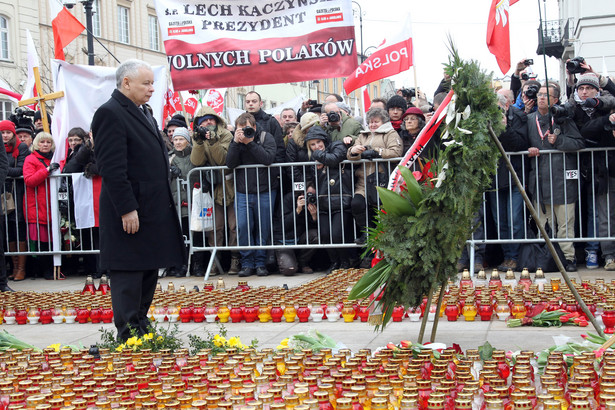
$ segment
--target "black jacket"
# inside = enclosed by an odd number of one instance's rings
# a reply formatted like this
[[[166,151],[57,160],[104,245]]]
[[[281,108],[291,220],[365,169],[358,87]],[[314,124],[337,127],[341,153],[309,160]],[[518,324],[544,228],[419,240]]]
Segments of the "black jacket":
[[[346,159],[347,148],[343,141],[337,141],[330,143],[326,143],[325,150],[317,150],[312,153],[312,159],[326,166],[316,171],[316,175],[311,175],[306,178],[313,180],[317,192],[319,209],[319,213],[338,212],[344,209],[349,209],[353,194],[352,175],[352,166],[349,164],[339,164]]]
[[[233,140],[229,146],[226,159],[226,165],[231,169],[244,165],[260,164],[268,166],[272,164],[276,157],[276,142],[274,138],[270,133],[266,132],[257,123],[256,130],[256,134],[252,142],[248,144],[237,143]],[[277,173],[269,171],[278,171],[268,167],[259,167],[237,170],[235,175],[236,191],[244,194],[248,193],[251,194],[268,191],[271,189],[277,189],[278,185]]]
[[[507,117],[507,123],[505,131],[498,138],[505,151],[512,152],[524,151],[528,149],[529,145],[527,133],[527,115],[521,110],[511,105],[506,113]],[[509,173],[504,158],[500,158],[498,162],[497,173],[497,186],[495,179],[491,188],[504,189],[508,189],[511,183],[514,184],[509,177]],[[523,155],[516,155],[511,157],[511,162],[520,180],[523,181]]]
[[[25,189],[23,179],[15,180],[15,178],[23,177],[23,167],[25,159],[31,153],[27,144],[15,140],[19,143],[13,148],[12,152],[7,152],[6,154],[8,166],[8,170],[4,184],[4,192],[12,192],[16,208],[16,212],[12,212],[8,215],[9,221],[14,221],[18,215],[19,219],[23,219],[23,205]]]
[[[281,163],[285,162],[286,156],[286,150],[283,137],[283,131],[278,121],[272,116],[261,109],[257,113],[253,113],[257,123],[262,129],[272,135],[276,144],[276,149],[275,158],[273,162],[277,163]]]
[[[102,181],[99,212],[100,228],[100,261],[102,270],[128,270],[141,271],[181,265],[185,264],[183,238],[179,220],[170,190],[168,154],[164,142],[155,127],[135,104],[118,90],[114,90],[110,99],[97,110],[92,121],[92,130],[96,144],[95,155]],[[124,232],[121,216],[137,209],[139,218],[139,231],[130,235]]]
[[[608,115],[603,115],[588,121],[581,130],[581,134],[585,138],[587,148],[610,147],[615,147],[615,138],[613,135]],[[594,152],[593,172],[593,176],[596,186],[596,193],[599,195],[605,194],[608,190],[608,178],[615,178],[615,151],[612,150],[607,152]],[[609,155],[605,158],[605,154]]]

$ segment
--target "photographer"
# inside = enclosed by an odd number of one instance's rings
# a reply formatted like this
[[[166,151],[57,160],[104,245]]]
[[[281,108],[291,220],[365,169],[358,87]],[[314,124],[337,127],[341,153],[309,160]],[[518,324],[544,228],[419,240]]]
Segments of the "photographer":
[[[566,86],[567,96],[570,96],[576,89],[575,83],[577,82],[575,75],[578,74],[592,74],[598,77],[598,83],[600,88],[609,92],[610,94],[615,96],[615,84],[610,78],[602,76],[595,72],[589,64],[588,65],[583,57],[578,56],[572,59],[568,59],[565,64],[567,77]]]
[[[347,156],[348,160],[357,161],[362,159],[371,160],[378,158],[394,158],[402,155],[403,144],[398,134],[393,128],[385,111],[380,109],[369,110],[366,116],[369,130],[361,132],[355,143],[348,151]],[[352,201],[352,213],[360,235],[356,238],[355,243],[363,245],[367,237],[366,229],[368,222],[372,220],[373,212],[372,208],[378,206],[378,202],[375,188],[376,184],[386,186],[390,173],[389,164],[381,163],[365,162],[355,167],[355,189]]]
[[[541,87],[540,83],[535,80],[528,80],[523,84],[521,93],[517,95],[517,98],[514,106],[518,108],[528,114],[536,111],[537,95]]]
[[[320,114],[320,123],[327,133],[331,142],[337,141],[341,141],[348,146],[355,140],[362,128],[361,124],[341,110],[340,106],[335,102],[329,102],[324,104],[323,109],[324,112]]]
[[[615,150],[606,152],[607,156],[605,159],[605,152],[595,152],[602,156],[595,159],[594,175],[598,185],[595,199],[597,208],[599,235],[602,237],[615,237],[615,221],[613,209],[613,204],[615,204]],[[598,116],[588,121],[583,128],[581,132],[586,141],[589,148],[604,147],[615,147],[615,114]],[[605,270],[610,271],[615,271],[615,241],[602,241],[600,244],[602,254],[605,260]]]
[[[309,130],[313,127],[316,126],[320,127],[318,114],[312,113],[307,113],[302,116],[299,124],[294,130],[291,137],[288,142],[286,149],[287,156],[286,161],[289,162],[306,162],[310,160],[310,157],[305,139]],[[292,180],[294,183],[301,182],[306,182],[305,173],[311,173],[309,167],[299,166],[292,166]]]
[[[578,77],[575,90],[561,111],[564,114],[572,117],[577,127],[583,135],[587,135],[585,128],[591,121],[603,117],[607,117],[615,105],[615,98],[607,93],[603,95],[600,91],[598,76],[588,70]],[[580,154],[582,191],[584,195],[584,202],[582,218],[586,222],[583,226],[585,227],[584,234],[588,237],[595,237],[597,232],[597,222],[594,206],[594,199],[599,195],[605,194],[608,189],[608,181],[601,168],[605,166],[605,153],[597,152],[585,152]],[[586,268],[594,269],[599,267],[598,259],[599,241],[588,241],[585,246],[586,256]]]
[[[577,155],[573,153],[558,153],[541,156],[541,150],[557,150],[569,152],[585,148],[584,140],[571,118],[565,116],[555,119],[549,115],[550,108],[559,102],[560,90],[556,83],[549,82],[549,97],[546,86],[542,86],[537,95],[537,111],[529,114],[527,122],[528,126],[529,153],[531,168],[529,182],[529,190],[532,194],[538,211],[539,223],[545,225],[547,221],[556,238],[574,238],[575,208],[578,190],[578,174]],[[566,260],[564,266],[568,272],[577,271],[574,246],[572,242],[558,242]]]
[[[247,249],[240,251],[242,268],[239,274],[240,278],[250,276],[255,273],[259,276],[267,276],[269,270],[265,267],[267,252],[261,249],[254,250],[248,247],[269,244],[272,214],[272,207],[275,201],[278,186],[277,179],[271,175],[269,166],[238,170],[235,177],[236,188],[235,207],[237,219],[238,245]],[[237,118],[235,135],[229,146],[225,164],[231,169],[244,165],[258,164],[268,166],[272,164],[276,157],[277,144],[273,136],[260,128],[257,124],[253,115],[249,113],[243,113]]]
[[[526,81],[530,80],[530,77],[526,71],[531,71],[530,66],[534,63],[533,59],[524,58],[518,62],[515,68],[515,72],[511,76],[510,89],[513,93],[515,98],[519,96],[519,91],[523,86]]]
[[[226,121],[209,106],[203,106],[196,114],[193,121],[193,146],[190,156],[190,160],[195,167],[218,166],[226,166],[227,153],[234,136],[228,131]],[[213,232],[207,233],[207,239],[211,246],[237,246],[235,209],[234,205],[235,195],[233,171],[211,170],[202,172],[201,187],[213,185],[215,238]],[[195,252],[192,257],[192,265],[191,274],[202,277],[205,273],[204,259],[205,252]],[[239,253],[235,251],[231,253],[231,264],[227,274],[237,274],[240,269]],[[203,233],[198,233],[193,236],[195,246],[199,247],[203,245],[204,241]],[[217,264],[213,264],[211,275],[217,274]],[[225,238],[225,232],[228,232],[228,238]]]

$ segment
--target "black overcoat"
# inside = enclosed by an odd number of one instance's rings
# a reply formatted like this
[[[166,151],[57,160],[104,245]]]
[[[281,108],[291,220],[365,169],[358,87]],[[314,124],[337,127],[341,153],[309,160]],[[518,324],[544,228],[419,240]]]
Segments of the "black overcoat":
[[[148,270],[164,267],[181,266],[184,262],[183,240],[179,220],[173,202],[169,181],[169,165],[166,147],[155,127],[135,104],[118,90],[114,90],[110,99],[97,110],[92,121],[92,130],[95,143],[95,154],[99,173],[102,177],[99,214],[100,226],[100,261],[102,270]],[[139,232],[130,235],[124,232],[121,216],[136,209],[139,217]]]

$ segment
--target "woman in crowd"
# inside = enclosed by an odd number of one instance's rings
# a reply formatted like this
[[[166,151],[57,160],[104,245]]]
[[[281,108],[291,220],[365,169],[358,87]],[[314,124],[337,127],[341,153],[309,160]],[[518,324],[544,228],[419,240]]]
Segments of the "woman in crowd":
[[[402,123],[401,130],[399,133],[403,143],[403,152],[405,153],[412,145],[416,139],[416,138],[425,125],[425,117],[421,109],[413,106],[406,110],[402,117]]]
[[[5,201],[11,195],[13,210],[5,209],[8,237],[8,250],[12,252],[20,251],[21,252],[27,252],[26,233],[26,227],[23,215],[23,200],[24,190],[22,181],[14,179],[23,176],[23,166],[26,158],[30,152],[26,144],[17,139],[15,125],[9,120],[0,121],[0,131],[1,131],[8,162],[8,173],[4,188],[4,195]],[[13,280],[18,281],[24,280],[26,276],[26,265],[27,255],[12,255],[13,272],[8,277]]]
[[[372,160],[377,158],[388,159],[402,156],[403,144],[398,134],[390,123],[388,113],[378,107],[369,111],[366,116],[368,130],[362,131],[352,147],[347,151],[347,159],[354,161],[362,159]],[[391,171],[388,162],[366,162],[355,167],[355,189],[352,201],[352,214],[360,234],[354,241],[358,244],[364,244],[367,238],[366,228],[373,215],[373,211],[367,209],[378,206],[378,202],[375,185],[386,186]]]
[[[37,243],[36,250],[40,252],[48,251],[51,235],[48,226],[51,211],[50,198],[49,175],[59,168],[59,164],[50,162],[55,149],[55,144],[51,134],[41,131],[35,138],[32,145],[32,154],[25,159],[23,173],[26,190],[26,198],[24,205],[28,227],[29,239]],[[53,279],[53,261],[51,255],[38,255],[37,259],[38,267],[35,271],[42,274],[44,278],[49,280]]]

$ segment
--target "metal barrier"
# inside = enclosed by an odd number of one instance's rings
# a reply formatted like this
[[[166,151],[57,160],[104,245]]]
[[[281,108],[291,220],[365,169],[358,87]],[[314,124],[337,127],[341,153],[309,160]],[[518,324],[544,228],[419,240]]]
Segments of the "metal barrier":
[[[314,162],[274,164],[267,167],[256,165],[241,166],[231,171],[224,166],[195,168],[186,176],[186,180],[178,179],[174,182],[177,192],[186,192],[186,196],[176,195],[176,204],[189,252],[212,251],[207,273],[211,268],[218,250],[234,251],[319,248],[344,249],[361,247],[354,242],[363,227],[369,226],[376,205],[360,201],[354,191],[374,182],[367,174],[379,166],[382,173],[376,172],[376,182],[386,186],[389,174],[400,160],[400,159],[347,161],[331,166],[322,166]],[[568,204],[575,204],[576,213],[589,221],[586,225],[567,214],[564,229],[567,235],[553,238],[554,242],[614,241],[615,219],[612,210],[615,182],[610,180],[609,193],[606,197],[607,220],[602,230],[595,212],[602,197],[597,190],[598,176],[591,172],[582,177],[581,166],[572,166],[575,161],[591,170],[604,164],[608,170],[608,154],[611,149],[585,149],[577,152],[541,151],[539,158],[528,158],[527,151],[508,154],[521,164],[520,178],[526,187],[530,185],[530,170],[539,168],[539,160],[553,162],[558,158],[569,170],[560,175],[550,171],[547,181],[578,181],[572,193],[565,183],[562,187],[550,182],[545,189],[544,176],[540,172],[533,174],[533,180],[538,189],[539,196],[550,197],[561,191],[569,197]],[[61,247],[46,248],[41,241],[31,241],[27,251],[9,242],[25,242],[37,231],[39,237],[44,226],[28,226],[22,211],[29,206],[22,178],[7,180],[7,187],[13,191],[17,209],[4,215],[5,250],[7,255],[72,255],[98,253],[96,228],[75,229],[70,174],[52,175],[44,185],[46,197],[57,198],[57,211],[49,210],[52,220],[60,222],[51,234],[63,238]],[[496,177],[493,189],[486,192],[484,198],[492,212],[485,212],[477,219],[478,227],[468,240],[470,264],[473,268],[475,247],[490,244],[529,243],[543,241],[528,228],[528,213],[523,204],[516,220],[512,212],[514,185],[506,170],[504,179]],[[211,210],[212,230],[200,232],[189,229],[194,219],[191,214],[195,182],[210,193],[215,203]],[[297,199],[302,195],[307,198],[308,186],[316,213],[302,212],[297,214]],[[521,224],[521,234],[505,235],[506,230],[498,229],[506,225],[507,218],[510,233]],[[545,209],[551,218],[555,217],[553,200],[547,200]],[[487,228],[492,219],[497,229],[495,237],[487,235]],[[576,233],[570,229],[569,223],[576,224]]]

